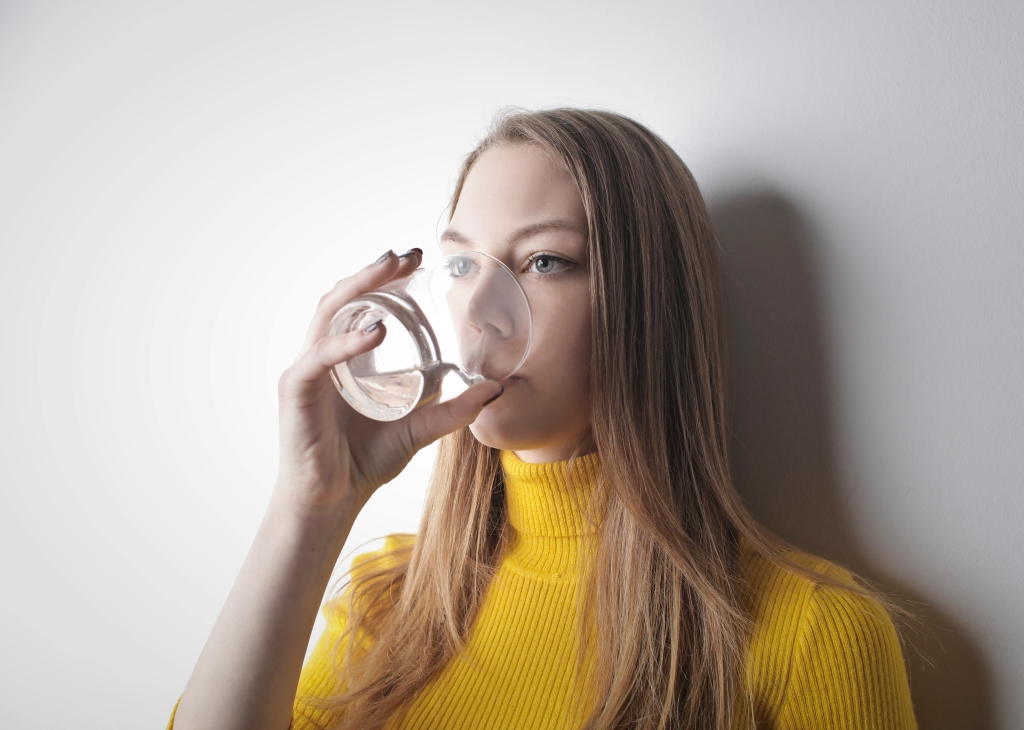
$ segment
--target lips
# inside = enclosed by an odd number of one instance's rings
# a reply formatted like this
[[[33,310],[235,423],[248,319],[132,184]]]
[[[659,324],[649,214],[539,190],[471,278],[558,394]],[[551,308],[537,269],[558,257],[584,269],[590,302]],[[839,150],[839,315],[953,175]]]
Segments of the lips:
[[[518,376],[513,375],[496,381],[506,388],[513,384],[522,380],[522,378]]]

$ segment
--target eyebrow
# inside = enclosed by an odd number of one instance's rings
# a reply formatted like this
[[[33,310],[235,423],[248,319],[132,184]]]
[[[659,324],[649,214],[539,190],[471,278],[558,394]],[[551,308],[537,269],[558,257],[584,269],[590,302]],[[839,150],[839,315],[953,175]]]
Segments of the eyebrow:
[[[555,219],[534,223],[523,227],[514,232],[507,240],[507,245],[513,245],[544,232],[555,230],[567,231],[580,233],[578,227],[563,219]],[[447,241],[465,245],[471,245],[471,241],[467,237],[455,230],[448,228],[440,237],[441,242]]]

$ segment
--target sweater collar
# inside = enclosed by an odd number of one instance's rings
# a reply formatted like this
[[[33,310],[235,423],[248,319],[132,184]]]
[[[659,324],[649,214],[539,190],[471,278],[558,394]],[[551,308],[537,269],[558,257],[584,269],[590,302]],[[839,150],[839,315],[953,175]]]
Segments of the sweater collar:
[[[500,456],[505,478],[506,503],[510,525],[520,533],[543,537],[569,537],[597,533],[599,519],[587,516],[594,497],[603,493],[598,490],[600,466],[600,455],[596,452],[571,460],[537,464],[523,462],[511,451],[502,450]],[[594,504],[595,514],[600,514],[602,506]]]

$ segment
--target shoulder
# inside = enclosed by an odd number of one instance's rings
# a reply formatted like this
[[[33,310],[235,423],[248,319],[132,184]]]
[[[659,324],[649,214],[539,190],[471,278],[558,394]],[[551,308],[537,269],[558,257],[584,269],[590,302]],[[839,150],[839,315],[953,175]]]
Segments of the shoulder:
[[[756,630],[774,629],[778,631],[793,633],[809,619],[818,618],[831,622],[855,624],[882,622],[891,626],[887,610],[877,601],[859,592],[860,587],[849,571],[828,560],[797,551],[789,551],[786,556],[799,566],[826,580],[818,581],[782,566],[753,549],[746,541],[741,541],[740,575],[743,588],[744,607]]]
[[[407,564],[416,540],[416,535],[407,533],[393,533],[384,537],[383,546],[358,553],[352,559],[347,576],[343,581],[343,587],[339,594],[324,604],[323,611],[328,620],[335,622],[342,620],[349,609],[353,588],[364,585],[383,575],[390,575],[394,569]]]
[[[348,631],[352,607],[353,585],[364,585],[387,575],[396,568],[408,562],[408,556],[415,543],[416,535],[401,533],[394,533],[386,536],[381,547],[356,554],[352,559],[346,582],[339,595],[325,602],[322,609],[326,622],[325,628],[303,667],[297,687],[293,723],[295,728],[315,728],[338,727],[338,712],[323,702],[344,692],[341,668],[351,657],[353,652],[364,652],[372,646],[374,636],[362,625],[353,635]]]
[[[791,625],[799,612],[815,593],[818,585],[808,577],[789,571],[755,550],[747,541],[741,539],[740,577],[743,593],[744,606],[748,616],[755,624],[763,627],[773,624],[780,628]],[[786,556],[802,567],[820,575],[825,575],[846,585],[855,586],[854,581],[847,571],[828,561],[808,554],[792,551]]]
[[[805,553],[791,552],[786,556],[814,574],[830,579],[833,583],[821,582],[789,570],[745,545],[742,552],[741,573],[745,589],[744,607],[751,624],[752,649],[770,650],[774,655],[784,654],[796,661],[803,660],[811,642],[819,642],[834,648],[859,649],[866,655],[876,641],[895,640],[896,650],[900,650],[897,634],[888,612],[877,600],[858,592],[859,586],[848,571],[829,561]]]
[[[392,568],[407,563],[409,555],[416,542],[416,535],[407,533],[393,533],[385,536],[383,546],[377,549],[358,553],[352,559],[350,570],[350,575],[353,583],[377,570]]]
[[[787,556],[803,567],[833,580],[835,585],[821,584],[778,565],[743,543],[740,576],[745,587],[744,606],[751,623],[747,665],[748,681],[758,716],[769,716],[782,727],[915,727],[900,640],[888,612],[878,601],[856,592],[856,583],[848,571],[826,560],[794,551]]]

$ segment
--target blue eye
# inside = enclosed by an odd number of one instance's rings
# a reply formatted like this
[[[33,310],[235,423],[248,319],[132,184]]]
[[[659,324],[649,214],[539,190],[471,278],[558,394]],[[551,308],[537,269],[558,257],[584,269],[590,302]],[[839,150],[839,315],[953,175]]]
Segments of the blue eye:
[[[536,254],[529,259],[527,263],[528,270],[534,273],[544,275],[557,273],[572,267],[572,262],[557,256],[542,253]]]
[[[462,278],[467,276],[472,273],[476,269],[476,265],[472,258],[465,256],[453,256],[446,262],[445,267],[451,278]]]

